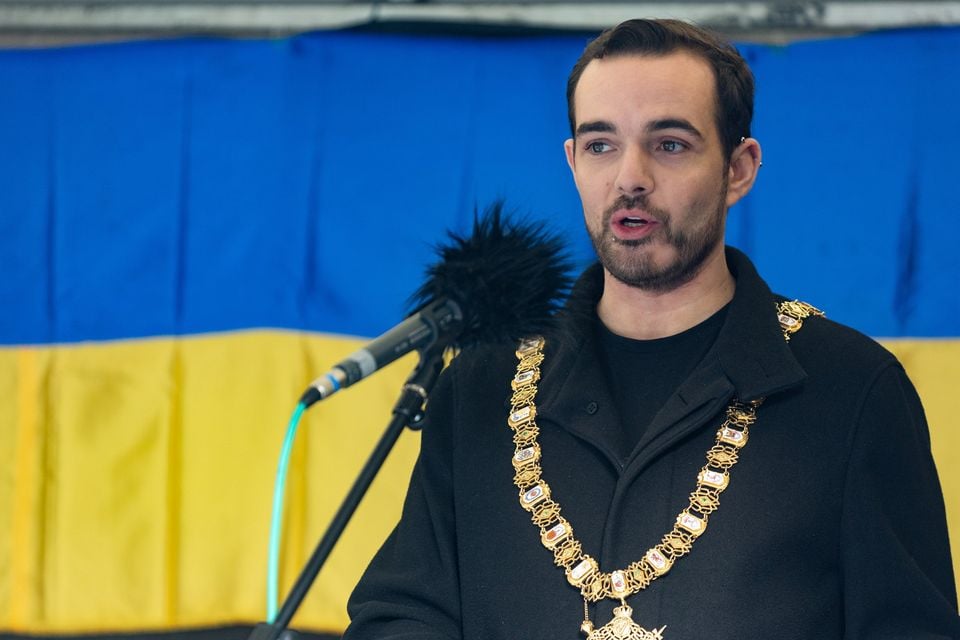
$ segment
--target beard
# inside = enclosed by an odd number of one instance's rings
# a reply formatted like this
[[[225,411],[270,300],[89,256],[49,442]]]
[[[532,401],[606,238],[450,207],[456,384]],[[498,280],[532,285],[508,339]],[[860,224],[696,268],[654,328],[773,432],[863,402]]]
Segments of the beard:
[[[693,222],[686,228],[674,225],[671,214],[666,210],[649,207],[646,196],[627,197],[622,196],[604,212],[601,229],[587,229],[600,262],[611,275],[626,285],[653,292],[664,292],[673,290],[692,280],[699,272],[706,260],[723,238],[726,194],[728,182],[725,175],[718,197],[713,202],[695,203],[688,212],[688,219],[693,221],[706,216],[698,226]],[[660,228],[650,235],[636,240],[620,240],[612,233],[610,222],[615,212],[622,209],[640,209],[658,222]],[[641,250],[644,245],[653,245],[657,241],[673,248],[675,256],[666,264],[659,264],[652,252]]]

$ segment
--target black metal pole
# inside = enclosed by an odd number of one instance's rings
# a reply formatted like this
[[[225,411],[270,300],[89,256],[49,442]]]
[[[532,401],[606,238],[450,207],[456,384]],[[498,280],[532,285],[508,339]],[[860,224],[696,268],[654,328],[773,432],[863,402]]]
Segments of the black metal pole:
[[[254,630],[248,640],[277,640],[288,626],[325,562],[405,427],[417,428],[422,415],[423,405],[443,367],[443,348],[436,344],[421,351],[418,365],[403,387],[399,398],[392,411],[393,417],[368,459],[292,588],[272,624],[260,624]]]

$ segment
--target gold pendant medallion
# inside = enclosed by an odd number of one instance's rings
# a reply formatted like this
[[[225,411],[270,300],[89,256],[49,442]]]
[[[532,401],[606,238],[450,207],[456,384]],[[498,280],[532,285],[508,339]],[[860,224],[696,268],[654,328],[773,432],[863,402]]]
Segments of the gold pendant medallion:
[[[637,624],[632,618],[632,608],[624,603],[614,609],[614,618],[604,626],[589,632],[586,640],[663,640],[662,634],[666,626],[659,629],[647,630]]]

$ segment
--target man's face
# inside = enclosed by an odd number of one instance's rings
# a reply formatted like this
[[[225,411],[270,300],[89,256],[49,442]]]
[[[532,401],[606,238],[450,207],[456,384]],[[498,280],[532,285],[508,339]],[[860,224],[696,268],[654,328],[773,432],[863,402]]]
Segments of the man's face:
[[[585,67],[574,96],[576,123],[575,138],[565,143],[567,158],[582,201],[587,229],[601,262],[611,275],[629,285],[653,291],[669,291],[691,280],[711,253],[722,250],[726,210],[739,196],[727,196],[728,172],[715,122],[715,80],[707,62],[684,51],[661,56],[627,55],[594,60]]]

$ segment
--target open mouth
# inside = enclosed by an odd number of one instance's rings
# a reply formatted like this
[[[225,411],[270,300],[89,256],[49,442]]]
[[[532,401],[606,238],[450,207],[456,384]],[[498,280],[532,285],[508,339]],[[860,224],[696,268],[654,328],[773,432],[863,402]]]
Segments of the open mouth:
[[[644,226],[648,224],[649,220],[645,218],[641,217],[633,216],[626,216],[619,222],[624,226],[628,227],[633,228]]]
[[[622,240],[638,240],[650,237],[661,228],[661,220],[654,215],[639,207],[621,208],[612,218],[611,230],[615,236]]]

